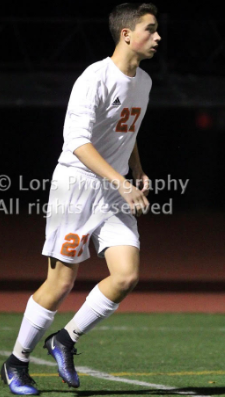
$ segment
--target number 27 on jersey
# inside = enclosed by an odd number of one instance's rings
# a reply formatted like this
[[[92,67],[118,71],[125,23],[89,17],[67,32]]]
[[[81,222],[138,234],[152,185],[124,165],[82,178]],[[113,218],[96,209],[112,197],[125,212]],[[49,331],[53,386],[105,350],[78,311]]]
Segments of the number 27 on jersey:
[[[128,108],[124,108],[121,113],[120,118],[120,119],[117,124],[116,127],[115,131],[118,132],[126,133],[127,132],[135,132],[136,123],[139,117],[141,112],[141,108],[135,107],[130,109]]]

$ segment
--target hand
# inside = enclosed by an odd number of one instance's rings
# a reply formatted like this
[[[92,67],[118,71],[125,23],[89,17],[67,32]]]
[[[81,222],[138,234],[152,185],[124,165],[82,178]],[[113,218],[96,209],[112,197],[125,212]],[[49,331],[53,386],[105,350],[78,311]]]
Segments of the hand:
[[[120,183],[118,190],[121,195],[129,205],[132,214],[138,216],[139,216],[148,212],[149,208],[149,203],[147,199],[144,194],[144,192],[140,190],[129,182],[125,180],[124,179],[124,183]]]
[[[137,188],[141,190],[141,191],[146,197],[149,193],[150,187],[149,181],[149,177],[141,170],[137,170],[139,171],[133,171],[133,175],[135,182]]]

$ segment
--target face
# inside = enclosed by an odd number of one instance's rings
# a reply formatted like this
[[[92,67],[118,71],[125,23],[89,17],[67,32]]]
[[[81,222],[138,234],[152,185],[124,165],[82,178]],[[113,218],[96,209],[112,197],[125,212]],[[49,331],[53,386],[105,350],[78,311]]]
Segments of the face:
[[[161,38],[157,32],[158,26],[157,20],[152,14],[147,14],[142,17],[136,25],[133,31],[129,30],[130,50],[134,52],[138,55],[140,60],[149,58],[153,57],[157,50],[158,45]]]

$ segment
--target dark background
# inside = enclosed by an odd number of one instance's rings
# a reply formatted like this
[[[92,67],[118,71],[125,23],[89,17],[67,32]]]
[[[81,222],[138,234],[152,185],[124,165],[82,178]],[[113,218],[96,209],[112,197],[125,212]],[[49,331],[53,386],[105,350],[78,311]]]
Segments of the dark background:
[[[18,0],[1,0],[1,16],[30,16],[34,17],[39,16],[41,17],[46,16],[60,16],[58,17],[67,16],[76,16],[106,17],[114,6],[123,2],[120,1],[113,1],[101,2],[103,1],[88,2],[68,0],[44,1],[34,2],[32,3],[27,0],[16,1]],[[181,17],[194,17],[197,15],[201,17],[207,16],[211,17],[215,16],[222,19],[223,5],[218,0],[207,4],[204,0],[197,0],[193,2],[185,2],[175,1],[159,0],[153,2],[158,8],[160,13],[167,13],[172,16]],[[131,3],[135,3],[133,0]]]
[[[190,214],[190,220],[199,215],[210,216],[210,225],[218,223],[218,216],[223,217],[225,206],[224,162],[225,130],[225,20],[224,8],[218,2],[208,3],[201,1],[190,2],[172,1],[156,1],[159,11],[159,32],[163,39],[158,52],[152,60],[144,62],[140,65],[152,76],[153,84],[149,106],[138,137],[138,144],[144,170],[152,180],[159,179],[167,179],[168,174],[174,179],[190,180],[184,196],[174,191],[165,190],[156,196],[151,193],[149,201],[162,204],[173,198],[173,215]],[[48,189],[19,191],[19,175],[23,175],[24,186],[28,186],[32,179],[50,179],[60,153],[63,142],[62,132],[67,103],[74,82],[83,69],[91,63],[112,55],[114,46],[108,30],[107,20],[109,12],[119,2],[49,1],[45,2],[15,1],[1,1],[0,10],[0,85],[1,89],[0,100],[1,131],[0,158],[0,174],[8,175],[12,181],[12,187],[6,192],[1,192],[0,199],[8,206],[9,198],[19,198],[21,210],[26,212],[27,204],[39,200],[42,205],[48,201]],[[9,225],[17,215],[6,215],[1,205],[1,231],[3,238],[10,229]],[[204,222],[197,228],[205,235],[204,247],[210,244],[210,240],[206,243],[209,230],[205,229]],[[225,238],[221,227],[213,244]],[[152,214],[148,214],[145,223],[152,227]],[[163,222],[159,225],[164,234],[166,229]],[[3,279],[5,262],[1,260]],[[32,220],[34,226],[37,221],[35,216]],[[44,239],[44,230],[37,229],[42,233]],[[20,213],[20,223],[24,216]],[[199,247],[200,251],[204,251],[203,247]],[[15,233],[19,233],[18,226]]]

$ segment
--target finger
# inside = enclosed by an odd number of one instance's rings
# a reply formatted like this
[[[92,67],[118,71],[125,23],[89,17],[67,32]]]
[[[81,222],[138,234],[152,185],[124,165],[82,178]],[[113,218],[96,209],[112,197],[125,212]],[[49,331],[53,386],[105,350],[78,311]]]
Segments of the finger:
[[[145,187],[140,191],[145,195],[143,196],[148,196],[149,192],[149,188],[145,188]]]
[[[137,207],[136,205],[135,210],[135,214],[133,214],[137,217],[140,217],[141,216],[143,212],[142,213],[142,208],[141,207]]]
[[[136,213],[135,203],[129,203],[130,209],[132,215],[135,215]]]
[[[147,207],[148,200],[147,203],[143,200],[139,200],[141,201],[135,203],[135,214],[136,216],[140,216],[142,214],[147,212],[148,210],[148,205]]]
[[[142,213],[144,214],[148,213],[150,204],[149,203],[149,202],[145,196],[143,196],[142,201]]]
[[[149,210],[149,208],[150,204],[148,200],[144,195],[143,199],[145,204],[145,208]]]
[[[140,179],[136,179],[136,183],[135,184],[138,189],[140,188],[141,184],[142,181]]]
[[[135,197],[134,201],[135,205],[139,206],[137,205],[139,205],[143,208],[145,208],[149,203],[144,194],[140,191],[138,195]]]
[[[149,193],[150,188],[149,184],[149,180],[145,180],[143,186],[142,190],[141,190],[144,195],[147,196]]]

